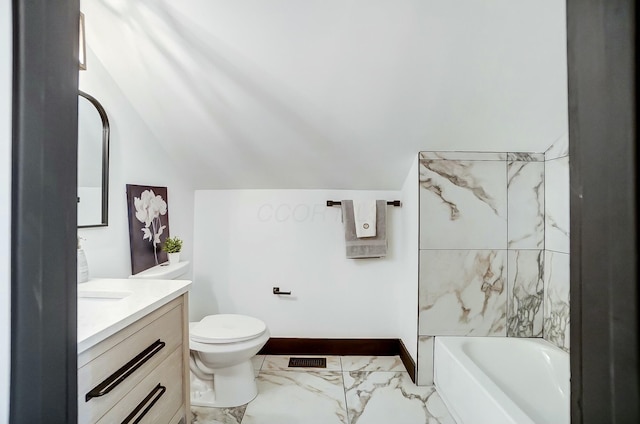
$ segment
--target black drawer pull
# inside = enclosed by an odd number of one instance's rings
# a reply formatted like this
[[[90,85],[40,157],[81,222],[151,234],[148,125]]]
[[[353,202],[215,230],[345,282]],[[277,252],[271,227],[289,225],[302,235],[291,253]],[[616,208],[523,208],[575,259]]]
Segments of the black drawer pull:
[[[85,401],[87,402],[93,398],[102,396],[107,394],[150,359],[164,347],[166,344],[159,339],[131,360],[86,394]]]
[[[135,409],[122,421],[122,424],[129,424],[140,412],[140,415],[131,424],[138,424],[147,413],[155,404],[162,396],[166,391],[166,387],[159,383],[147,396],[143,401],[139,403]],[[148,405],[144,408],[149,401],[151,401]]]

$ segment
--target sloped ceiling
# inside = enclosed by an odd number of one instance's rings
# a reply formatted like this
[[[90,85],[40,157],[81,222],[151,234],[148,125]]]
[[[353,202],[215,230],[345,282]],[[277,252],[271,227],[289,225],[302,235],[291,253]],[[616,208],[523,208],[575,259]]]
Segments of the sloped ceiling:
[[[414,156],[420,150],[511,151],[541,152],[567,132],[567,107],[565,13],[563,0],[233,0],[82,0],[82,10],[86,16],[87,43],[96,66],[103,66],[157,139],[158,146],[182,165],[197,188],[277,188],[400,189]]]

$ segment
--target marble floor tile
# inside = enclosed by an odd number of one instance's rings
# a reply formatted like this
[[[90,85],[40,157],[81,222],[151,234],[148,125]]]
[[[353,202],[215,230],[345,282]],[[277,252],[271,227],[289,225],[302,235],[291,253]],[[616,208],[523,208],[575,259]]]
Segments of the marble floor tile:
[[[376,371],[399,372],[406,371],[406,370],[399,356],[342,356],[341,359],[343,371]]]
[[[406,372],[391,373],[387,372],[344,372],[344,379],[346,399],[350,424],[385,424],[389,423],[414,424],[456,424],[433,386],[419,387],[414,384]]]
[[[192,417],[191,420],[192,424],[241,424],[247,405],[234,408],[212,408],[191,406]]]
[[[343,377],[341,372],[331,372],[267,371],[263,369],[256,380],[258,387],[258,395],[246,408],[242,424],[348,424],[343,383]]]
[[[340,356],[312,355],[266,355],[265,359],[262,365],[261,371],[284,371],[288,370],[293,371],[342,371]],[[323,357],[327,359],[326,368],[313,368],[295,367],[289,368],[288,365],[290,357],[299,357],[303,358],[307,357],[312,358]]]
[[[266,370],[264,366],[256,379],[258,387],[258,396],[248,404],[235,408],[221,408],[191,407],[192,424],[379,424],[392,422],[402,424],[454,424],[453,420],[433,386],[418,387],[411,381],[398,356],[345,356],[341,357],[329,357],[334,368],[342,362],[345,371],[305,371],[285,367],[281,370]],[[274,356],[271,363],[274,367],[282,364],[282,357],[288,361],[289,356]],[[262,362],[259,358],[254,360],[254,366]],[[269,356],[263,358],[266,365]],[[381,371],[358,371],[364,369]],[[192,390],[197,389],[194,385],[192,380]]]

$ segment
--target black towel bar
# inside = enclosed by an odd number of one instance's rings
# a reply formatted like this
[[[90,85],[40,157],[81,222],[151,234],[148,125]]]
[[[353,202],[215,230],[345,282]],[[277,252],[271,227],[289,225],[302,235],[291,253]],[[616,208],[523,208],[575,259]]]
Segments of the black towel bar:
[[[326,203],[327,207],[337,206],[341,205],[341,201],[337,201],[327,200]],[[395,200],[393,201],[387,201],[387,205],[391,205],[396,207],[400,207],[401,205],[401,201],[399,200]]]

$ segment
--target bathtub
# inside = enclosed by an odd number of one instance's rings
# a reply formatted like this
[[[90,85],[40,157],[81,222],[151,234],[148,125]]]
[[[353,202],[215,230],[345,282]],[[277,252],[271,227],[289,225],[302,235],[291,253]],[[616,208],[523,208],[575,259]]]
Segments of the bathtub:
[[[434,381],[440,395],[458,424],[570,424],[570,387],[569,354],[541,339],[526,339],[499,337],[436,337],[434,356]]]

